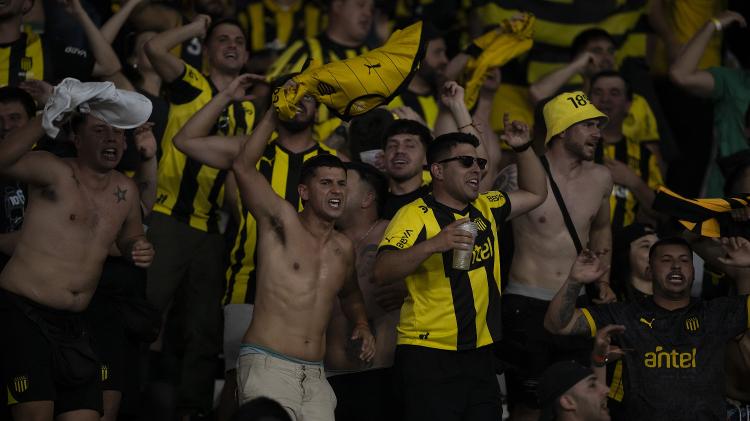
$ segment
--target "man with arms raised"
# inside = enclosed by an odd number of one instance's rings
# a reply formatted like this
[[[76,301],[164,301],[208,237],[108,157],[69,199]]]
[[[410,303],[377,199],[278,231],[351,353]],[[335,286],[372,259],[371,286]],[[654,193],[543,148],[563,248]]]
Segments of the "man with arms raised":
[[[509,283],[503,297],[504,358],[519,369],[508,376],[511,413],[518,419],[537,419],[536,389],[539,374],[551,363],[563,359],[587,358],[590,345],[584,341],[577,342],[550,336],[543,328],[543,319],[549,302],[564,281],[569,269],[577,254],[576,242],[595,245],[599,249],[610,249],[611,240],[609,199],[612,188],[612,178],[606,167],[593,163],[595,150],[601,139],[600,124],[607,118],[593,106],[582,92],[560,94],[543,107],[546,130],[547,151],[543,158],[547,163],[549,193],[542,205],[513,221],[515,250],[509,276]],[[556,185],[567,208],[575,232],[569,231],[554,191]],[[606,282],[609,277],[603,276],[598,299],[613,300],[614,295]]]
[[[297,208],[276,194],[256,165],[276,124],[275,111],[269,110],[244,145],[233,166],[243,205],[255,216],[258,231],[257,252],[258,259],[256,300],[252,320],[243,340],[238,367],[238,383],[240,404],[259,396],[268,396],[280,402],[295,419],[314,420],[330,420],[334,418],[335,395],[325,379],[322,361],[325,353],[325,334],[336,293],[341,301],[342,309],[354,326],[351,339],[362,339],[359,358],[369,362],[374,353],[374,340],[368,324],[364,304],[354,269],[354,248],[350,239],[333,229],[336,219],[341,216],[345,202],[346,172],[340,159],[326,153],[307,160],[302,166],[298,188],[299,195],[305,207],[299,214]]]
[[[620,336],[620,347],[635,350],[624,354],[625,379],[624,404],[628,419],[639,420],[696,419],[727,419],[723,397],[725,349],[728,341],[746,332],[750,327],[750,297],[746,295],[726,297],[705,301],[690,296],[694,275],[692,251],[688,243],[680,238],[661,239],[650,248],[647,273],[653,283],[653,295],[651,299],[575,309],[575,301],[583,285],[596,281],[609,269],[596,253],[586,250],[576,259],[567,279],[550,304],[544,323],[546,328],[555,334],[593,336],[599,329],[612,324],[624,325],[627,329]],[[747,248],[739,241],[733,239],[724,244],[728,260],[739,261]]]
[[[4,346],[2,366],[3,385],[7,391],[14,420],[48,419],[63,413],[62,419],[98,420],[102,402],[99,366],[91,350],[90,339],[81,320],[81,313],[87,306],[96,288],[104,261],[113,243],[139,267],[149,267],[155,251],[145,239],[141,223],[140,202],[135,183],[115,170],[125,147],[123,132],[90,115],[75,116],[71,124],[78,157],[64,160],[45,152],[27,152],[44,134],[39,116],[0,142],[0,165],[3,175],[25,182],[29,187],[29,203],[19,241],[13,255],[0,276],[0,312],[5,328],[4,337],[13,339]]]

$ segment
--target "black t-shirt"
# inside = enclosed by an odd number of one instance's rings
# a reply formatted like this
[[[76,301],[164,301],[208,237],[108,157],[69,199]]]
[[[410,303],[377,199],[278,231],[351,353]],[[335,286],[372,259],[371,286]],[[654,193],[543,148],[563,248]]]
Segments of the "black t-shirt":
[[[7,58],[5,63],[0,63],[0,86],[10,85],[15,86],[24,80],[33,79],[40,79],[55,84],[67,77],[72,77],[84,81],[90,78],[95,60],[92,53],[88,50],[69,45],[61,44],[57,39],[44,35],[22,33],[18,40],[8,44],[0,44],[0,55]]]
[[[625,370],[624,379],[625,388],[623,404],[630,420],[724,420],[726,416],[724,404],[724,351],[728,341],[749,328],[750,297],[746,296],[733,296],[707,301],[693,299],[687,307],[672,311],[661,308],[650,299],[634,302],[609,304],[584,308],[584,313],[594,334],[598,328],[611,324],[621,324],[627,328],[619,339],[621,347],[635,349],[625,354],[624,363]]]
[[[0,233],[4,234],[14,232],[20,230],[23,222],[26,203],[26,187],[21,183],[11,180],[0,180],[0,194],[2,198],[2,207],[0,210]],[[0,271],[8,263],[10,256],[0,253]]]
[[[388,220],[392,219],[401,207],[409,203],[430,193],[431,189],[429,185],[424,185],[414,191],[403,195],[398,195],[390,193],[387,194],[384,202],[382,218]]]

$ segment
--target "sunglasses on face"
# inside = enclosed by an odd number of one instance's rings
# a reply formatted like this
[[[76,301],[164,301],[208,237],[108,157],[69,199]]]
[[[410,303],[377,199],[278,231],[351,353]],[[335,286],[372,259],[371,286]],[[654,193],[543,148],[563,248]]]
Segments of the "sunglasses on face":
[[[478,158],[470,156],[457,156],[449,158],[436,162],[441,164],[452,161],[457,161],[465,168],[471,168],[475,162],[480,170],[484,170],[487,164],[487,160],[483,158]]]

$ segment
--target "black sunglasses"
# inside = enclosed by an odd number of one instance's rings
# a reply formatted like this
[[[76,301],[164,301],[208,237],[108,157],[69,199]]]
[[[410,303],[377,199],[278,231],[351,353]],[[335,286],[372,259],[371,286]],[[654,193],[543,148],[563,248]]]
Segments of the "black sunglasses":
[[[449,158],[442,160],[436,162],[441,164],[452,161],[457,161],[465,168],[471,168],[475,162],[478,166],[480,170],[484,170],[487,164],[487,160],[483,158],[477,158],[470,156],[457,156]]]

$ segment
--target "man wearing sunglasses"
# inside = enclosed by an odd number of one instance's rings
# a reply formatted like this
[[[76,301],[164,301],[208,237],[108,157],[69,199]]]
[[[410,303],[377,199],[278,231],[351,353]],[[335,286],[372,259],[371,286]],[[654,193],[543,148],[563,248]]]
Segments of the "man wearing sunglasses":
[[[437,137],[428,147],[427,158],[433,180],[431,193],[401,208],[389,224],[379,248],[374,274],[377,284],[405,282],[409,293],[401,309],[394,369],[405,404],[404,420],[496,420],[501,418],[500,393],[495,375],[492,344],[501,338],[499,233],[504,221],[529,211],[542,203],[547,194],[544,172],[537,156],[529,149],[530,139],[528,126],[516,121],[510,123],[506,114],[504,139],[518,151],[519,190],[509,193],[495,191],[479,194],[480,175],[488,161],[477,156],[478,138],[468,133],[449,133]],[[473,250],[469,270],[452,269],[452,253],[458,249]],[[476,238],[459,227],[470,220],[477,226]]]

